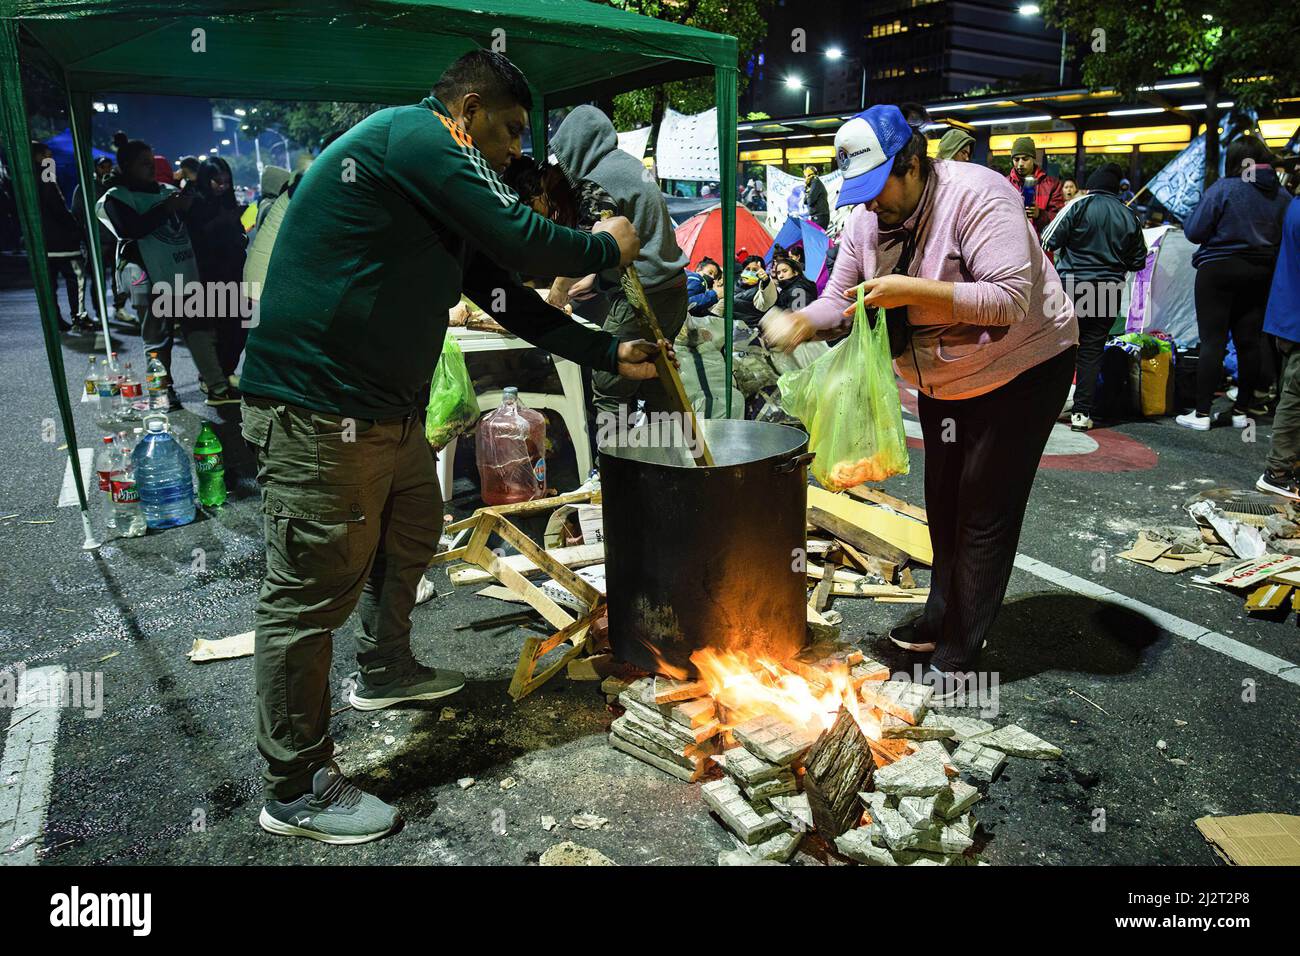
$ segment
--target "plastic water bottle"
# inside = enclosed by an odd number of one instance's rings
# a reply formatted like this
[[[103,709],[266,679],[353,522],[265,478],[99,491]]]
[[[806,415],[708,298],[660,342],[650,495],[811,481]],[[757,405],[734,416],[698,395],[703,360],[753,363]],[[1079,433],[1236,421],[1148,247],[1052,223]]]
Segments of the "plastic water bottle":
[[[112,529],[116,527],[111,481],[116,467],[119,449],[114,445],[113,436],[104,436],[100,447],[95,456],[94,469],[98,479],[99,488],[102,494],[102,508],[106,527]]]
[[[147,410],[147,405],[144,398],[144,385],[141,379],[135,373],[131,362],[127,360],[122,376],[120,391],[122,402],[122,416],[131,419],[138,419],[143,411]]]
[[[92,354],[89,358],[88,367],[85,376],[84,384],[85,394],[92,397],[97,397],[98,393],[98,377],[96,365],[96,357]]]
[[[135,480],[145,520],[150,529],[159,529],[187,524],[195,518],[194,489],[189,456],[173,435],[168,432],[166,415],[154,413],[146,417],[144,435],[132,454],[135,468]]]
[[[99,399],[99,405],[101,413],[110,416],[114,414],[116,401],[120,393],[120,384],[114,369],[108,358],[101,356],[98,360],[97,391]]]
[[[111,482],[114,525],[122,537],[135,537],[145,535],[147,526],[141,506],[135,474],[135,466],[132,453],[128,447],[122,447],[116,455]]]
[[[169,405],[167,394],[169,379],[167,370],[158,357],[157,351],[150,351],[146,371],[146,389],[149,401],[149,407],[166,409]]]
[[[221,442],[209,423],[205,421],[195,441],[194,452],[195,471],[198,479],[198,499],[205,506],[219,506],[225,502],[227,495],[224,472],[223,453]]]
[[[531,500],[541,497],[546,490],[546,464],[545,460],[546,420],[539,412],[529,409],[519,401],[517,388],[505,388],[501,405],[481,419],[476,433],[476,458],[481,480],[481,497],[486,505],[499,505]]]

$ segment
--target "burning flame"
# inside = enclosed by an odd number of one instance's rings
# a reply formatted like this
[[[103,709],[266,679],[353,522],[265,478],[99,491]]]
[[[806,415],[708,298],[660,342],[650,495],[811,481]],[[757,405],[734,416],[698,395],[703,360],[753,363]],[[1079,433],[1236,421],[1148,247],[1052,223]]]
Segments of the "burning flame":
[[[812,680],[778,662],[739,651],[728,651],[706,648],[696,652],[690,657],[711,695],[721,708],[728,728],[758,716],[771,715],[792,726],[813,728],[820,732],[831,727],[841,707],[847,708],[866,736],[872,739],[880,739],[879,723],[861,702],[845,665],[837,665],[827,670],[800,667],[804,674],[812,674]]]

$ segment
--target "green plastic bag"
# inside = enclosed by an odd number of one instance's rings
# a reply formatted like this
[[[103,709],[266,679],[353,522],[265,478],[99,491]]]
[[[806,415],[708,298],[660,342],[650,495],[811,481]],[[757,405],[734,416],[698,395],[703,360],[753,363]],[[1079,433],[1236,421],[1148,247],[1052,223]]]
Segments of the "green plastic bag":
[[[454,439],[473,428],[479,417],[478,404],[463,354],[455,337],[449,330],[446,335],[442,352],[432,380],[425,419],[426,440],[438,452]]]
[[[810,435],[809,450],[817,455],[811,466],[812,474],[823,487],[836,492],[870,481],[878,481],[909,472],[909,462],[899,394],[891,359],[884,312],[877,312],[874,330],[867,320],[862,290],[859,286],[856,313],[850,336],[805,368],[783,374],[778,382],[783,409],[801,421]]]

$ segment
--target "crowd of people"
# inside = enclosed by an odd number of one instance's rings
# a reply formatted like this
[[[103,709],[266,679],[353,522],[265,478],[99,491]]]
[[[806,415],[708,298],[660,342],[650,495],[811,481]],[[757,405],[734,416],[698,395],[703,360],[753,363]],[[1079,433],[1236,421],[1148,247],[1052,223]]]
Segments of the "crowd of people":
[[[93,335],[99,328],[91,319],[90,229],[96,229],[106,273],[106,310],[120,327],[139,333],[144,356],[155,353],[168,372],[167,401],[171,409],[182,407],[171,377],[172,352],[178,331],[197,367],[206,405],[235,405],[241,400],[238,371],[264,273],[265,255],[255,263],[262,268],[250,281],[247,272],[250,237],[244,223],[247,206],[237,200],[231,168],[223,157],[185,157],[166,173],[149,144],[120,132],[113,138],[114,158],[100,157],[94,164],[96,222],[87,224],[79,184],[70,207],[55,178],[49,146],[33,140],[30,154],[37,173],[40,210],[52,285],[63,279],[70,320],[56,316],[61,332]],[[290,170],[267,166],[264,173],[252,244],[277,198],[291,190]]]
[[[257,746],[265,761],[262,825],[269,832],[347,844],[377,838],[394,828],[398,812],[340,775],[329,734],[331,634],[359,607],[362,627],[348,701],[363,711],[446,696],[463,687],[464,675],[416,661],[409,647],[410,617],[442,527],[442,500],[420,417],[447,328],[472,305],[499,327],[591,371],[593,413],[658,412],[672,406],[653,364],[657,353],[718,354],[726,303],[755,346],[786,357],[847,335],[860,298],[887,325],[896,372],[916,393],[925,454],[925,496],[935,560],[923,614],[889,633],[895,645],[924,656],[937,705],[961,700],[1007,589],[1039,460],[1064,407],[1076,431],[1092,429],[1098,371],[1127,275],[1143,268],[1149,254],[1124,170],[1109,163],[1079,182],[1047,173],[1031,136],[1015,140],[1007,175],[971,161],[976,141],[966,130],[950,129],[930,158],[924,117],[896,106],[874,106],[845,121],[834,138],[843,179],[833,205],[848,212],[819,276],[809,275],[801,243],[741,257],[731,287],[719,262],[705,256],[692,264],[677,241],[665,197],[639,160],[620,149],[611,119],[594,106],[578,106],[559,124],[544,162],[521,155],[533,95],[523,74],[503,55],[475,50],[455,61],[420,104],[377,111],[332,141],[305,171],[266,170],[251,241],[228,163],[218,157],[185,160],[162,182],[150,144],[119,135],[115,162],[96,165],[97,222],[89,225],[70,212],[52,177],[39,176],[50,276],[65,283],[72,332],[92,330],[85,302],[87,228],[100,229],[112,268],[115,310],[138,285],[141,343],[168,367],[178,330],[192,354],[209,405],[241,404],[243,436],[254,452],[264,493],[267,569],[256,612]],[[1279,397],[1272,443],[1260,488],[1300,499],[1300,212],[1274,171],[1276,160],[1260,140],[1243,137],[1227,151],[1228,174],[1207,191],[1185,225],[1197,251],[1196,300],[1201,341],[1195,409],[1177,423],[1209,429],[1228,336],[1236,343],[1240,372],[1229,420],[1241,428],[1266,412],[1272,383]],[[833,202],[814,166],[806,166],[803,201],[808,220],[828,230]],[[621,277],[633,268],[665,338],[650,344]],[[191,286],[211,291],[197,310],[180,305]],[[599,329],[571,320],[597,307]],[[32,144],[38,170],[50,161],[48,148]],[[765,198],[752,180],[748,202]]]

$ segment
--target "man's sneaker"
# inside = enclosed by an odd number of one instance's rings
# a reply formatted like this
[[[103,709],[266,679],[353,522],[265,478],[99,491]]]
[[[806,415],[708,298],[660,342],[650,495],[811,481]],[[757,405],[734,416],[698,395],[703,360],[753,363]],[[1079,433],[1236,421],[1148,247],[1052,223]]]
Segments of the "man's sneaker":
[[[1294,472],[1285,470],[1279,471],[1269,468],[1260,477],[1255,484],[1258,490],[1283,496],[1300,501],[1300,482]]]
[[[1200,415],[1193,411],[1178,416],[1174,419],[1178,425],[1196,430],[1209,430],[1211,426],[1211,416],[1207,415]]]
[[[1231,415],[1231,427],[1239,429],[1243,429],[1249,426],[1252,422],[1254,416],[1251,414],[1239,413],[1234,411]]]
[[[935,642],[924,638],[919,632],[917,622],[912,622],[892,628],[889,632],[888,637],[891,642],[902,649],[917,653],[932,653],[935,649]]]
[[[435,669],[416,664],[401,670],[390,680],[380,683],[374,677],[368,678],[362,671],[353,674],[353,687],[349,694],[349,702],[353,708],[363,711],[379,710],[405,702],[435,700],[457,692],[464,687],[464,675],[456,671],[445,669]]]
[[[213,407],[232,404],[239,404],[243,398],[241,392],[236,388],[226,385],[226,386],[208,390],[205,404]]]
[[[332,763],[316,771],[312,781],[312,791],[288,802],[267,801],[260,812],[259,823],[265,831],[278,835],[305,837],[332,844],[360,844],[378,839],[389,833],[400,820],[397,810],[376,797],[363,791],[343,776],[336,764]]]
[[[173,387],[169,386],[166,393],[167,403],[167,411],[177,411],[183,409],[183,405]]]
[[[1086,432],[1094,427],[1093,421],[1087,414],[1076,412],[1071,414],[1071,430],[1077,432]]]

